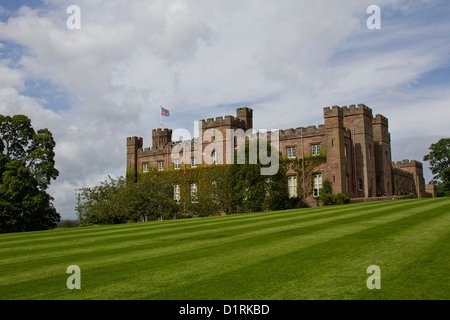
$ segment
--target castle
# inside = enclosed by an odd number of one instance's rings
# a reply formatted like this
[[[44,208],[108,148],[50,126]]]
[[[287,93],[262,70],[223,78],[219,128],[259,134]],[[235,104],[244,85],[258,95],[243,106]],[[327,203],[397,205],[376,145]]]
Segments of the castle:
[[[326,153],[326,160],[316,168],[312,177],[312,193],[306,197],[305,202],[310,205],[316,204],[315,198],[319,195],[322,183],[326,178],[332,183],[332,193],[351,193],[357,198],[379,197],[397,195],[402,193],[413,194],[419,198],[430,196],[426,191],[422,163],[414,160],[391,161],[391,142],[387,117],[378,114],[373,116],[372,110],[364,104],[340,107],[336,106],[324,108],[324,124],[279,131],[279,150],[283,156],[292,159],[301,159]],[[127,137],[127,170],[131,170],[135,174],[148,171],[151,166],[160,171],[167,170],[174,170],[198,166],[195,157],[181,163],[171,157],[172,150],[182,141],[172,142],[172,129],[153,129],[152,134],[152,148],[143,148],[143,139],[139,137]],[[236,109],[236,116],[226,116],[199,121],[199,135],[203,136],[207,130],[216,130],[225,138],[227,130],[251,130],[253,126],[253,111],[250,107]],[[287,173],[290,197],[299,196],[300,189],[296,171],[289,169]],[[207,148],[204,140],[201,147],[202,152]]]

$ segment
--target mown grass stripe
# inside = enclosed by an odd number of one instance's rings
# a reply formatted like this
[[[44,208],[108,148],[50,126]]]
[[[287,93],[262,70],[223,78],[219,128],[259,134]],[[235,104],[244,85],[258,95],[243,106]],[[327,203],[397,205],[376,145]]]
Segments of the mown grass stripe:
[[[391,222],[408,227],[403,221],[416,217],[422,216],[425,211],[433,212],[449,204],[448,200],[421,200],[336,207],[329,211],[325,208],[306,210],[307,214],[299,214],[294,211],[283,214],[255,214],[253,218],[240,220],[241,216],[231,216],[237,223],[227,223],[220,226],[221,218],[225,220],[230,217],[211,218],[209,221],[218,223],[210,227],[202,221],[203,228],[195,228],[181,229],[173,234],[161,233],[152,239],[151,232],[138,235],[123,233],[123,237],[109,239],[110,244],[101,241],[101,245],[80,248],[92,250],[75,253],[71,250],[65,251],[54,247],[55,256],[37,255],[31,260],[20,260],[20,255],[10,257],[10,261],[0,267],[0,297],[5,296],[19,298],[66,298],[70,299],[99,298],[111,299],[123,297],[140,299],[144,298],[173,297],[188,292],[201,293],[201,290],[183,290],[190,286],[196,286],[203,281],[224,286],[224,288],[216,288],[215,292],[227,291],[227,285],[220,281],[224,276],[229,284],[235,283],[238,273],[243,270],[258,270],[258,264],[271,266],[270,262],[279,259],[287,261],[297,253],[310,250],[314,247],[341,241],[349,236],[355,236],[382,226],[387,226]],[[82,269],[84,288],[80,291],[70,291],[65,288],[66,275],[65,270],[69,261],[74,264],[79,264]],[[141,224],[135,229],[130,225],[118,227],[127,229],[144,231],[149,224]],[[184,224],[186,221],[171,221],[170,224]],[[145,248],[148,243],[159,246]],[[121,239],[127,239],[120,248]],[[373,239],[381,236],[374,232]],[[115,228],[104,228],[110,232]],[[259,294],[256,287],[253,294]],[[158,230],[153,224],[151,229]],[[270,216],[270,221],[264,222]],[[184,238],[184,243],[178,243]],[[247,218],[251,215],[243,215]]]
[[[208,238],[198,240],[199,243],[195,246],[195,251],[204,247],[209,247],[216,243],[218,244],[235,242],[253,236],[278,232],[285,232],[302,227],[309,227],[320,224],[332,222],[344,218],[360,217],[362,213],[350,211],[340,210],[340,215],[335,214],[323,215],[321,219],[312,219],[306,215],[302,216],[291,217],[289,221],[283,221],[281,225],[274,223],[269,220],[259,221],[258,223],[233,225],[221,229],[219,235],[225,233],[226,237],[220,237],[216,238],[211,235],[211,230],[202,228],[194,233],[191,232],[187,238],[184,233],[177,235],[166,235],[165,237],[147,238],[137,240],[136,235],[129,241],[122,241],[118,244],[115,242],[102,245],[96,244],[93,246],[72,248],[64,254],[61,250],[50,252],[46,250],[40,252],[39,248],[35,248],[33,252],[26,255],[17,256],[7,259],[6,257],[0,261],[0,265],[10,265],[9,270],[15,271],[17,266],[27,261],[34,261],[39,260],[44,264],[45,260],[49,260],[48,263],[52,263],[52,259],[56,257],[63,257],[68,260],[70,256],[78,260],[80,255],[95,252],[97,259],[104,255],[109,257],[113,252],[120,261],[120,249],[126,250],[129,247],[129,252],[124,253],[128,255],[132,251],[139,255],[141,251],[149,251],[152,245],[158,244],[159,253],[172,252],[167,250],[168,245],[179,249],[179,253],[183,250],[188,250],[192,245],[193,237],[197,237],[201,236],[210,238],[208,242],[204,242]],[[383,207],[370,210],[366,210],[363,214],[373,214],[376,212],[383,212]],[[404,204],[400,204],[401,208],[408,208]],[[179,242],[188,244],[179,246]]]
[[[261,245],[261,249],[262,248],[265,250],[269,250],[269,252],[273,250],[274,248],[274,244],[273,242],[271,246],[270,243],[268,249],[264,249],[265,248],[267,248],[267,245]],[[115,266],[119,271],[121,267],[123,267],[127,268],[127,263],[120,263],[117,260],[118,264]],[[296,244],[295,243],[288,241],[281,241],[282,245],[284,248],[289,247],[289,243],[294,244]],[[105,266],[105,268],[108,268],[114,270],[114,267],[110,265],[111,261],[106,261]],[[146,259],[136,259],[136,257],[130,257],[134,263],[141,261]],[[273,251],[277,252],[276,256],[281,252],[282,252],[283,247],[280,247]],[[296,237],[300,239],[303,238],[303,240],[308,240],[308,236],[300,235],[302,236]],[[325,236],[325,233],[330,231],[327,228],[326,230],[320,231],[318,232]],[[338,226],[342,233],[342,230],[346,230],[349,231],[345,228],[342,228],[342,226]],[[126,255],[125,255],[118,259],[123,261],[122,258],[126,258],[128,256]],[[394,215],[390,215],[389,218],[391,219],[395,217]],[[316,233],[310,240],[317,237]],[[238,252],[237,255],[239,256],[243,254]],[[308,245],[311,245],[311,242],[308,242]],[[213,258],[217,259],[217,255]],[[405,214],[405,213],[401,215],[402,216],[406,215]],[[355,230],[357,229],[353,229],[353,233]],[[326,238],[325,238],[321,240],[326,240]],[[157,270],[156,273],[160,273]],[[367,228],[367,226],[364,227]],[[208,260],[207,258],[206,261]],[[189,262],[190,263],[193,261]]]
[[[374,202],[371,203],[347,205],[344,210],[343,206],[310,208],[306,209],[294,209],[283,211],[279,211],[259,213],[232,215],[220,217],[210,217],[194,219],[168,220],[158,222],[154,222],[134,224],[128,224],[109,226],[94,226],[82,228],[70,229],[57,229],[49,231],[40,231],[24,233],[6,234],[0,234],[0,250],[3,248],[9,249],[15,245],[45,243],[49,241],[57,241],[65,239],[74,239],[78,238],[83,239],[87,237],[92,238],[96,237],[103,238],[109,235],[116,235],[130,231],[137,232],[137,230],[144,229],[144,232],[170,232],[203,226],[211,226],[215,224],[224,224],[236,222],[238,219],[241,223],[247,221],[268,219],[272,218],[277,219],[279,214],[283,216],[300,215],[311,215],[309,216],[321,215],[325,210],[325,214],[342,211],[382,206],[387,202]],[[403,200],[404,204],[411,200]]]
[[[445,211],[441,208],[422,211],[418,214],[401,219],[338,239],[333,243],[332,250],[327,250],[328,243],[321,244],[301,251],[295,256],[291,255],[285,257],[284,261],[293,261],[297,258],[302,260],[303,267],[301,272],[296,273],[295,267],[287,267],[281,271],[287,274],[294,274],[298,277],[286,282],[282,286],[272,289],[269,299],[284,299],[288,297],[295,299],[385,299],[393,297],[404,299],[417,297],[407,295],[408,288],[414,288],[410,283],[401,286],[397,278],[402,274],[415,275],[415,270],[408,267],[412,261],[421,261],[428,251],[449,235],[450,213]],[[366,286],[366,281],[369,276],[365,271],[369,265],[376,265],[381,268],[382,280],[382,290],[369,290]],[[317,264],[317,252],[329,252],[328,256],[320,260],[320,264]],[[433,291],[429,291],[422,298],[432,299],[436,298]],[[259,288],[259,294],[263,294],[265,289]],[[426,270],[415,268],[417,272]],[[428,238],[422,235],[429,233]],[[421,286],[420,282],[414,286]],[[449,282],[446,287],[450,289]]]
[[[49,251],[55,248],[70,251],[75,254],[85,252],[90,252],[98,248],[108,248],[112,246],[115,248],[123,248],[134,245],[137,246],[145,244],[151,245],[163,241],[177,240],[181,241],[186,240],[190,240],[194,237],[207,236],[217,229],[221,232],[231,230],[239,230],[256,227],[263,227],[285,222],[294,223],[299,220],[305,221],[314,219],[318,217],[331,217],[334,219],[342,214],[348,214],[352,212],[359,214],[359,207],[350,208],[346,207],[327,211],[322,211],[311,214],[284,214],[280,213],[266,214],[262,217],[248,221],[249,223],[243,223],[239,220],[235,221],[227,221],[227,227],[223,227],[224,223],[212,223],[205,226],[193,226],[183,229],[184,233],[175,233],[170,230],[141,230],[142,228],[131,229],[125,234],[111,234],[107,236],[98,235],[99,238],[91,236],[86,238],[82,241],[76,241],[72,238],[66,239],[66,241],[52,241],[51,243],[45,242],[39,245],[34,243],[24,246],[0,249],[0,253],[4,259],[0,262],[0,266],[4,263],[9,263],[9,256],[17,258],[21,261],[37,258],[43,254],[49,257],[60,255],[58,251]],[[368,206],[369,210],[365,209],[367,213],[376,212],[379,206]],[[399,203],[391,207],[404,206],[408,203]],[[122,241],[118,247],[116,240]],[[23,253],[24,255],[17,257],[17,253]],[[138,237],[145,238],[136,242]],[[215,220],[225,220],[221,217]],[[89,244],[89,248],[84,246]]]
[[[223,274],[214,275],[206,273],[205,277],[190,285],[196,288],[195,296],[201,299],[230,299],[224,292],[219,289],[214,292],[208,291],[211,280],[220,277],[227,278],[227,274],[232,274],[229,278],[240,279],[234,283],[238,284],[246,279],[256,285],[260,284],[269,283],[267,287],[258,294],[254,292],[250,285],[240,289],[242,296],[239,296],[238,288],[234,288],[233,294],[236,299],[273,299],[276,297],[271,294],[280,281],[268,281],[270,274],[274,272],[267,261],[278,261],[284,257],[291,263],[294,261],[293,256],[293,252],[297,252],[299,259],[299,268],[304,263],[303,259],[305,252],[309,252],[312,262],[308,267],[309,276],[311,277],[318,274],[325,275],[324,271],[323,261],[327,261],[328,257],[318,257],[325,247],[335,248],[335,242],[344,243],[341,239],[345,239],[368,232],[368,230],[375,230],[387,225],[398,221],[410,219],[413,214],[422,214],[425,212],[432,212],[439,206],[431,206],[423,211],[416,208],[413,212],[409,211],[402,214],[395,213],[395,216],[391,214],[370,219],[370,224],[363,226],[357,222],[351,224],[334,227],[320,231],[302,238],[307,245],[292,245],[296,248],[289,251],[289,243],[286,243],[286,248],[278,248],[277,253],[271,256],[267,259],[257,259],[252,263],[246,265],[236,264],[237,268],[232,268]],[[187,292],[182,288],[167,290],[163,293],[159,292],[154,294],[166,299],[189,299],[178,296],[176,292]],[[290,295],[282,296],[276,295],[277,299],[284,299],[309,298],[307,297],[293,297],[292,292]],[[292,270],[282,270],[277,276],[282,277],[283,275],[287,277]],[[333,270],[337,265],[330,264],[325,269]],[[259,280],[264,273],[263,281],[257,281],[258,277],[252,277],[253,274],[259,276]],[[306,284],[306,292],[310,292],[313,287]],[[208,292],[209,296],[206,296],[205,293],[198,289],[203,285],[204,292]],[[274,265],[283,268],[284,264],[274,263]],[[182,285],[182,279],[179,279],[178,284]],[[325,286],[317,285],[319,289]],[[364,272],[362,276],[367,278]],[[155,296],[151,296],[148,298],[155,298]],[[329,235],[323,238],[322,235]],[[359,227],[354,227],[356,223]],[[265,257],[261,253],[260,257]],[[352,260],[349,264],[353,265]],[[328,249],[324,252],[330,252]],[[251,271],[243,272],[250,269]]]

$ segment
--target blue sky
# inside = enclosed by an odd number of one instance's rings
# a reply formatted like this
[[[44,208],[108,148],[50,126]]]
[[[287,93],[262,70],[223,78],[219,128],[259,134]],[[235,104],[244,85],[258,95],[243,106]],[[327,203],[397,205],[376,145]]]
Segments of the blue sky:
[[[410,158],[421,160],[431,144],[441,138],[450,136],[448,121],[450,117],[450,3],[446,0],[382,0],[378,1],[352,0],[333,1],[263,0],[171,0],[99,1],[79,0],[76,4],[81,8],[81,30],[67,30],[67,7],[76,3],[66,0],[20,1],[1,0],[0,5],[0,114],[24,113],[31,118],[35,128],[49,128],[56,140],[56,165],[61,174],[48,190],[55,199],[55,206],[64,218],[74,218],[75,189],[97,184],[109,174],[116,176],[125,175],[125,138],[136,135],[144,138],[145,147],[150,147],[152,129],[159,126],[159,106],[170,108],[171,115],[164,123],[166,127],[193,130],[195,120],[234,114],[237,107],[248,106],[254,108],[254,125],[257,129],[286,128],[323,124],[323,108],[334,105],[365,104],[390,119],[393,161]],[[367,6],[377,4],[381,8],[382,30],[367,30]],[[424,163],[426,181],[431,180],[431,174]]]

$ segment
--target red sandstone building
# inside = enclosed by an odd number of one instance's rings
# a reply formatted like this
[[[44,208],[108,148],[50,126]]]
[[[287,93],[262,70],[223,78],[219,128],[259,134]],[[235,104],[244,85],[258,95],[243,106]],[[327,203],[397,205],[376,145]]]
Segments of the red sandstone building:
[[[332,184],[334,193],[352,193],[358,198],[389,196],[405,193],[412,194],[420,198],[427,196],[424,183],[422,162],[405,160],[393,163],[391,159],[391,143],[387,117],[378,114],[374,116],[371,109],[364,105],[324,108],[324,124],[302,128],[283,130],[279,132],[279,148],[284,157],[295,159],[326,153],[326,161],[316,168],[311,178],[312,192],[306,198],[308,204],[313,205],[324,180],[328,179]],[[172,159],[171,154],[174,147],[181,142],[172,142],[172,129],[154,129],[152,133],[152,147],[143,149],[143,139],[138,137],[127,138],[127,170],[147,172],[152,167],[162,170],[183,169],[184,164]],[[199,125],[201,136],[209,129],[218,130],[225,139],[227,129],[236,130],[241,129],[245,131],[253,128],[253,110],[249,108],[238,108],[235,116],[227,116],[214,119],[200,120]],[[287,172],[290,196],[295,197],[300,191],[299,180],[295,171],[291,169]],[[187,167],[197,167],[197,162],[195,156],[185,161]],[[217,159],[217,154],[213,154],[213,163],[229,163]],[[206,150],[206,145],[203,141],[202,150]]]

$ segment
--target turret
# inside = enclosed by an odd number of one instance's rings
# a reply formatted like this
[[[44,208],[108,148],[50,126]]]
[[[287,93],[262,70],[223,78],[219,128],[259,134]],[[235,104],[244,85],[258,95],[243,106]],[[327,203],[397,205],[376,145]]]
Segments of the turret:
[[[164,129],[159,128],[157,129],[152,130],[152,148],[157,149],[159,149],[170,144],[172,141],[172,130],[166,128]]]
[[[252,109],[247,107],[242,107],[244,108],[238,108],[236,111],[237,118],[244,121],[245,122],[246,130],[254,128],[253,127],[253,111]]]
[[[127,173],[131,174],[135,177],[137,173],[138,151],[139,150],[143,148],[143,138],[139,137],[131,137],[127,138]]]

